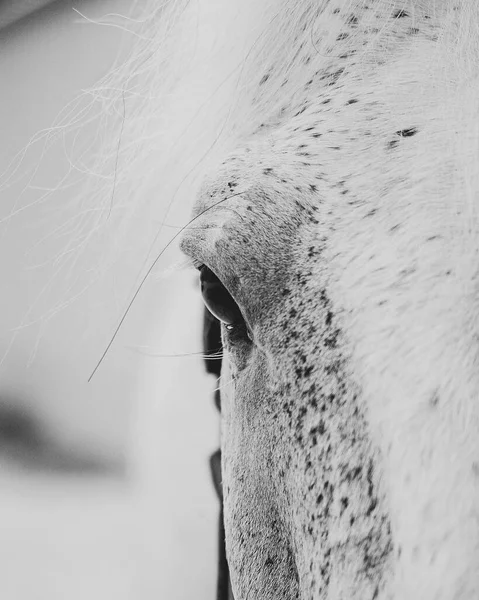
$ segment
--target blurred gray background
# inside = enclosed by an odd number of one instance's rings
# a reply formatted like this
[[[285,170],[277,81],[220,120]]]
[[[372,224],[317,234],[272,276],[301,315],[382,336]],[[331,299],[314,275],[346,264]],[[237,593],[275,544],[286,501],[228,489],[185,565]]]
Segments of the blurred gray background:
[[[108,282],[92,286],[77,301],[51,314],[56,287],[50,284],[64,240],[52,232],[58,212],[64,210],[83,178],[42,201],[42,191],[57,184],[69,167],[61,136],[43,156],[41,145],[32,146],[21,162],[21,172],[36,168],[35,177],[26,189],[24,178],[0,190],[0,528],[0,598],[7,600],[97,600],[214,598],[215,578],[217,504],[208,469],[208,457],[218,444],[217,420],[212,401],[213,382],[204,373],[200,357],[160,358],[154,354],[184,354],[200,352],[201,313],[192,273],[181,271],[152,283],[137,299],[114,345],[90,384],[86,381],[110,338],[120,306],[115,305],[115,286],[128,287],[132,272],[119,265]],[[110,13],[128,12],[129,1],[32,1],[0,1],[0,174],[36,133],[51,126],[59,112],[83,89],[90,87],[110,68],[119,52],[126,55],[133,40],[119,27],[88,23]],[[173,251],[165,266],[179,258]],[[84,20],[73,7],[89,18]]]

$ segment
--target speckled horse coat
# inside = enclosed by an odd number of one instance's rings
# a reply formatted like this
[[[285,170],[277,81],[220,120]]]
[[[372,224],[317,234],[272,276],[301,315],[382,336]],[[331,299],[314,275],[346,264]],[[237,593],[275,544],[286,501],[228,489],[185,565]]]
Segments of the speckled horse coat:
[[[278,0],[267,5],[267,26],[245,60],[244,82],[231,113],[237,124],[235,143],[205,180],[196,201],[192,226],[183,234],[182,249],[222,293],[205,301],[236,317],[223,325],[222,418],[223,483],[227,555],[236,600],[454,600],[479,599],[479,247],[477,205],[479,186],[479,5],[473,0]]]

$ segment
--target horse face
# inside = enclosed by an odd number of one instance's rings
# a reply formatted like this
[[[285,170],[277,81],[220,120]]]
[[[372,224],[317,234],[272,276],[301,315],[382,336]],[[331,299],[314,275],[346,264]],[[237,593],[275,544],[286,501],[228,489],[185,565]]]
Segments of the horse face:
[[[328,232],[321,226],[315,186],[307,176],[307,169],[299,168],[297,180],[281,146],[280,159],[271,141],[250,146],[246,152],[229,157],[213,180],[205,184],[195,209],[196,225],[182,239],[183,250],[214,273],[223,287],[222,297],[204,292],[206,303],[221,316],[221,306],[236,305],[236,322],[223,324],[223,346],[227,360],[222,375],[222,447],[227,546],[236,597],[295,598],[306,588],[318,598],[331,588],[354,591],[360,580],[363,593],[379,588],[391,554],[390,524],[377,477],[377,450],[371,446],[357,384],[348,369],[348,350],[341,318],[329,296],[328,275],[324,262]]]
[[[454,32],[477,12],[471,7],[449,12],[426,2],[412,16],[401,3],[375,3],[372,17],[364,3],[324,3],[316,9],[307,3],[303,10],[320,33],[333,29],[338,41],[334,56],[328,56],[327,44],[319,34],[317,52],[307,52],[305,28],[286,41],[296,49],[293,82],[281,86],[284,101],[266,113],[268,91],[259,83],[252,110],[262,111],[261,121],[203,184],[194,209],[194,225],[183,237],[182,248],[199,265],[205,265],[222,293],[204,300],[223,316],[222,439],[226,542],[236,599],[317,598],[384,599],[471,600],[479,593],[478,465],[479,455],[476,285],[477,226],[471,209],[476,179],[471,156],[477,157],[477,136],[467,133],[478,108],[476,79],[464,76],[472,67],[454,56]],[[358,59],[358,51],[372,36],[380,48],[367,59]],[[261,78],[275,89],[274,74],[280,67],[273,62]],[[463,40],[461,58],[476,51]],[[371,26],[371,19],[382,26],[383,38]]]

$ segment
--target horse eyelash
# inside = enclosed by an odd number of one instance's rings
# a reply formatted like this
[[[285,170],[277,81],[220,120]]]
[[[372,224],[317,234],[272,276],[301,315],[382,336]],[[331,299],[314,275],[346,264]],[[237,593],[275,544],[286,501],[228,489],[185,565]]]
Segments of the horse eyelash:
[[[205,266],[202,262],[194,258],[189,258],[189,264],[195,269],[199,271]]]
[[[171,354],[157,353],[146,346],[127,346],[130,350],[142,356],[153,358],[176,358],[199,357],[204,361],[223,359],[223,349],[219,349],[212,353],[198,352],[177,353]]]

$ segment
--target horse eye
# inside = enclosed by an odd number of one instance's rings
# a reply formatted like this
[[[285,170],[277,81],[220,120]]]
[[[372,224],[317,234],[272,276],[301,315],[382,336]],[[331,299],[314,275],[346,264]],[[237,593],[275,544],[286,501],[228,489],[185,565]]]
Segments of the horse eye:
[[[215,318],[226,325],[227,329],[231,329],[236,325],[243,322],[243,318],[240,309],[225,287],[214,273],[204,265],[200,267],[200,281],[202,297],[207,308]]]

